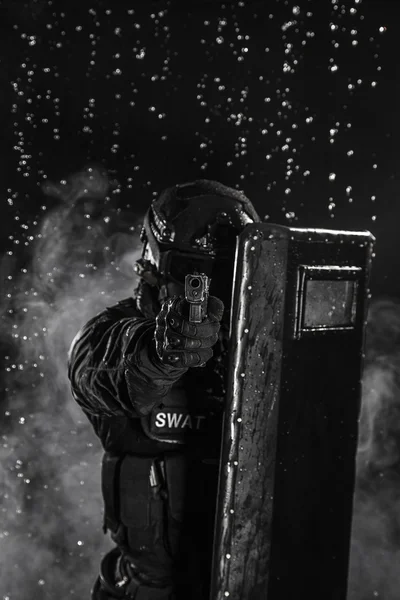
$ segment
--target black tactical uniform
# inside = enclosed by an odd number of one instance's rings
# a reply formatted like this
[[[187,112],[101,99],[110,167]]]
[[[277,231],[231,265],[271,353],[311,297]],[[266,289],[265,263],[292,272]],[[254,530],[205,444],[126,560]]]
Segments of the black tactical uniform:
[[[141,279],[134,298],[125,299],[91,319],[78,334],[72,343],[69,359],[69,374],[73,395],[89,419],[105,450],[102,471],[102,488],[105,509],[104,531],[109,530],[117,548],[105,556],[91,596],[95,600],[130,598],[138,600],[206,599],[208,592],[225,382],[231,288],[236,236],[246,223],[260,220],[250,202],[242,193],[215,182],[202,180],[168,189],[153,203],[146,216],[142,236],[145,251],[136,268]],[[212,277],[207,317],[200,325],[188,324],[186,301],[170,294],[181,291],[185,273],[204,273]]]

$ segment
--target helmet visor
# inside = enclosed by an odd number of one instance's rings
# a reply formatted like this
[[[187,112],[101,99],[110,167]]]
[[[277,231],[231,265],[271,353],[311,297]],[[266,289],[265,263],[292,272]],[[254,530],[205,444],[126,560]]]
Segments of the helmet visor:
[[[167,279],[183,285],[185,284],[185,275],[193,273],[203,273],[211,278],[215,259],[215,256],[181,252],[176,250],[170,250],[161,254],[160,259],[160,273]]]

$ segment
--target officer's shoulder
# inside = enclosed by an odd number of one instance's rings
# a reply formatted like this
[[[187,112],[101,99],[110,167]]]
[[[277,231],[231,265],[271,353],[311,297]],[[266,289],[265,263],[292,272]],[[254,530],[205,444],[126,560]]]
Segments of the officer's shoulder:
[[[71,356],[72,350],[76,345],[78,341],[82,344],[88,343],[93,344],[93,340],[100,340],[106,328],[120,320],[126,318],[143,317],[138,309],[134,298],[130,297],[120,301],[113,305],[102,310],[90,319],[78,332],[73,340],[68,354]]]
[[[136,317],[142,317],[141,313],[138,309],[136,299],[132,297],[127,298],[119,301],[116,304],[106,308],[104,312],[109,315],[119,318]]]

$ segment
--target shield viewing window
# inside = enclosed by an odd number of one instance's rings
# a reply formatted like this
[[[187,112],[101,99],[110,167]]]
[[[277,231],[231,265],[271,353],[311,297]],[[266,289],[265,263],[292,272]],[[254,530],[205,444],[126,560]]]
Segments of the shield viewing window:
[[[328,331],[340,331],[354,329],[356,311],[358,282],[362,269],[357,267],[331,266],[312,266],[300,265],[298,269],[297,284],[297,295],[295,317],[295,325],[294,338],[299,339],[305,335]]]

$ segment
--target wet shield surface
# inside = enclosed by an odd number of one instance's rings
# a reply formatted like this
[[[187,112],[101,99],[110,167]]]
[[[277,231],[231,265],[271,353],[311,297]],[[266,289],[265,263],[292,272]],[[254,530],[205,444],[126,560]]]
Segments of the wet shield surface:
[[[289,228],[267,224],[251,224],[245,228],[238,241],[231,327],[231,353],[224,427],[212,571],[211,600],[290,600],[296,598],[344,600],[346,595],[361,388],[360,384],[367,290],[373,240],[371,233]]]

